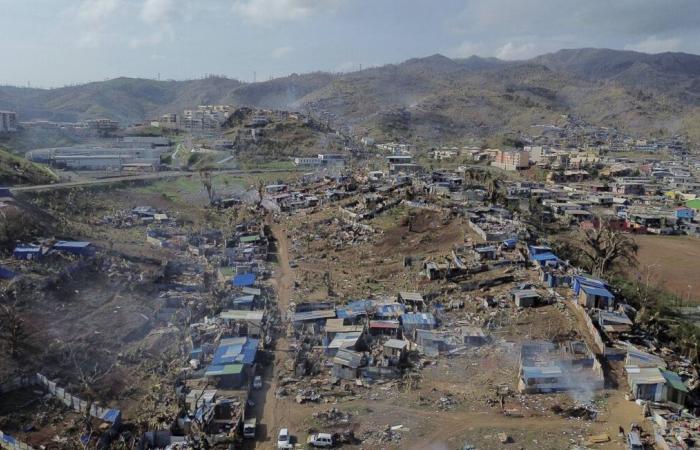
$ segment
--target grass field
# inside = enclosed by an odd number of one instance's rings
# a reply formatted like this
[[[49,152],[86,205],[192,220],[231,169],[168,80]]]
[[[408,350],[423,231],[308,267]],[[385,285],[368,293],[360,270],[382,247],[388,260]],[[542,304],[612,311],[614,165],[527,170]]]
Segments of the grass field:
[[[700,239],[684,236],[665,236],[642,235],[633,237],[639,248],[637,257],[639,262],[638,267],[633,270],[633,276],[648,277],[651,283],[669,291],[685,300],[689,299],[692,303],[700,303],[700,264],[698,264],[700,257]]]

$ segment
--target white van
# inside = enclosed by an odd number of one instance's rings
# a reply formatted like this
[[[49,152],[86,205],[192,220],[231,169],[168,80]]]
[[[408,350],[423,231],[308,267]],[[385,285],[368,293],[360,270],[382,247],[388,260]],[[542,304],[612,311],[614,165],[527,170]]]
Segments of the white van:
[[[250,438],[254,439],[256,436],[256,431],[257,419],[253,418],[245,421],[244,420],[243,429],[243,437],[246,438]]]

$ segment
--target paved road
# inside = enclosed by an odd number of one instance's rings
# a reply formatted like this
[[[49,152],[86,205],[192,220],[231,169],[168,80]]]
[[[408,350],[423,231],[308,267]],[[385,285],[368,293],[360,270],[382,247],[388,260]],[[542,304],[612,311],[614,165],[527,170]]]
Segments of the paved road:
[[[42,185],[15,187],[9,188],[13,192],[36,192],[50,190],[55,190],[75,187],[101,185],[116,183],[127,181],[152,180],[172,178],[187,176],[197,175],[197,172],[175,171],[170,172],[160,172],[141,175],[115,177],[91,180],[77,181],[59,183]],[[232,169],[228,170],[213,171],[218,174],[226,174],[235,175],[265,173],[290,172],[294,170],[286,169],[265,169],[245,170]]]

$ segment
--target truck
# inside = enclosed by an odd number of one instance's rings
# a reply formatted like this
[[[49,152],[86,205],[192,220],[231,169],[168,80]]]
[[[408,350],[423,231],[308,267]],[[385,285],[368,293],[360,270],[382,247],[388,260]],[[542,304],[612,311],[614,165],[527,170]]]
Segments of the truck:
[[[307,444],[313,447],[324,448],[329,448],[334,446],[334,440],[332,435],[328,433],[317,433],[309,436],[307,440]]]
[[[283,450],[292,449],[293,447],[289,433],[288,428],[281,428],[278,434],[277,443],[277,450]]]
[[[249,438],[254,439],[256,436],[256,432],[257,420],[254,418],[246,420],[245,419],[243,426],[243,437],[245,438]]]

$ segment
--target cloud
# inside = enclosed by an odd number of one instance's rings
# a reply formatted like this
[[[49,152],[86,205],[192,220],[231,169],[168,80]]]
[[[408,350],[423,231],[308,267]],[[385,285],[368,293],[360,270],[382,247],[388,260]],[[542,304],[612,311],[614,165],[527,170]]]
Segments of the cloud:
[[[293,52],[293,47],[289,46],[284,46],[273,49],[271,53],[271,57],[274,58],[279,59],[287,56]]]
[[[234,12],[250,21],[261,25],[270,24],[274,22],[294,21],[305,18],[317,13],[332,10],[337,7],[341,0],[235,0],[233,8]]]
[[[140,12],[139,15],[142,20],[148,24],[168,24],[176,18],[178,10],[174,0],[145,0]]]
[[[509,42],[496,50],[495,55],[497,58],[505,60],[521,60],[531,58],[538,55],[538,49],[533,43],[514,44],[513,42]]]
[[[79,47],[86,48],[91,48],[98,47],[104,40],[106,33],[106,24],[123,5],[121,0],[83,0],[77,8],[75,15],[79,23],[79,27],[80,31],[76,43]]]
[[[79,5],[77,15],[80,20],[86,23],[91,24],[102,23],[118,10],[117,9],[121,6],[122,0],[83,0],[81,4]]]
[[[180,6],[184,8],[184,4],[179,6],[175,0],[145,0],[142,5],[138,15],[141,21],[147,25],[150,31],[144,35],[138,35],[134,36],[129,39],[129,47],[136,48],[159,45],[165,41],[173,41],[176,35],[174,22],[181,16]]]
[[[624,47],[627,50],[631,50],[653,54],[667,52],[671,52],[680,50],[682,42],[681,39],[675,38],[660,39],[655,36],[650,36],[645,39],[635,44],[629,44]]]
[[[455,48],[448,52],[449,56],[459,58],[464,58],[469,57],[475,55],[482,55],[490,53],[484,44],[480,42],[475,42],[465,41]]]

